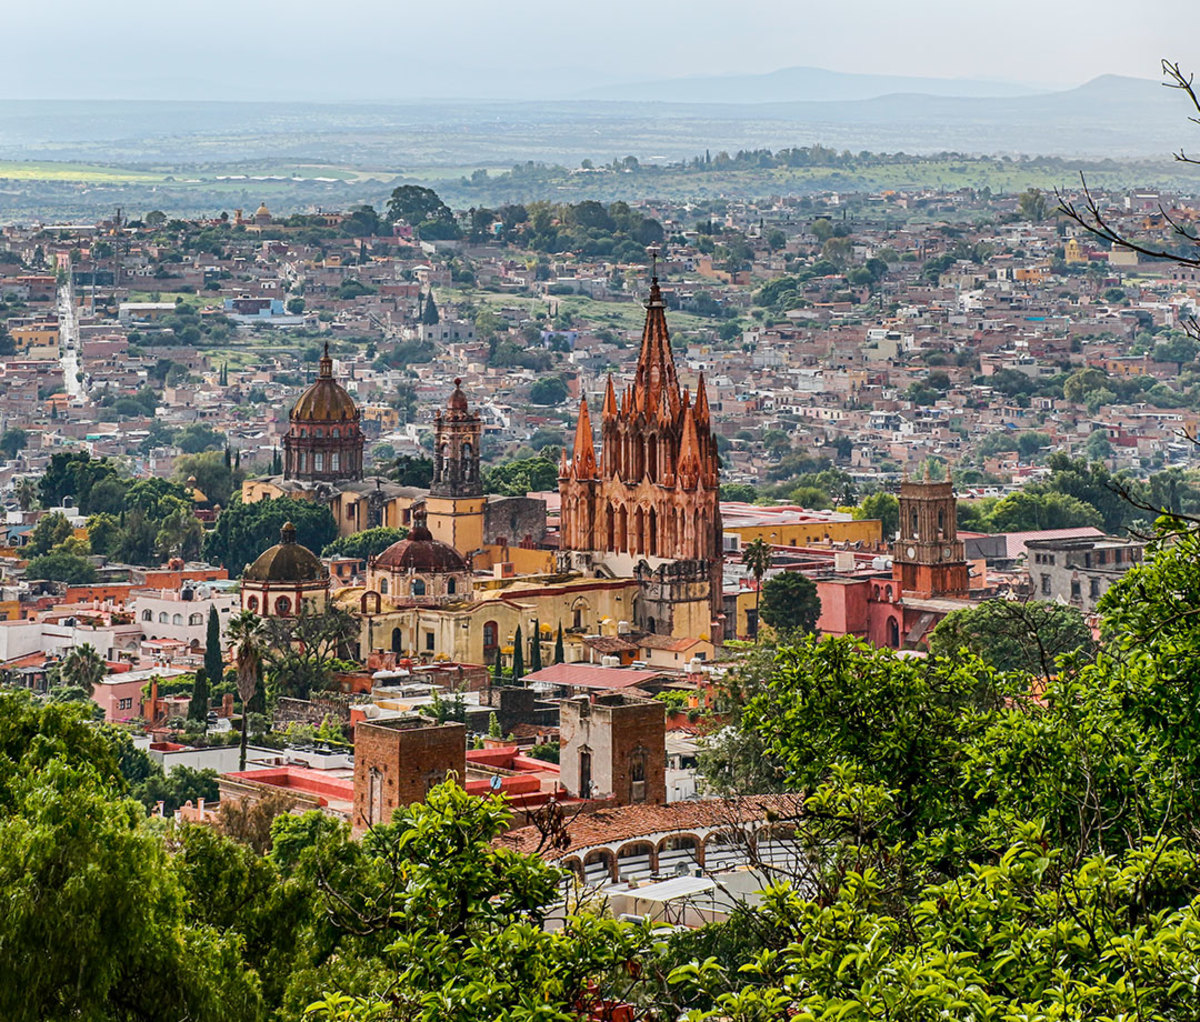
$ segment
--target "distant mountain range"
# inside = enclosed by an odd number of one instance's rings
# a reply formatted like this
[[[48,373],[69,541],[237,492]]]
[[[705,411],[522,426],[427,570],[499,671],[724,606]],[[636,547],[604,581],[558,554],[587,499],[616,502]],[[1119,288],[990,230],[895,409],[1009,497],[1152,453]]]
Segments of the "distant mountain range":
[[[614,85],[590,89],[577,96],[581,99],[645,102],[696,103],[746,103],[750,104],[807,101],[844,101],[867,100],[891,94],[902,93],[963,98],[1025,96],[1044,90],[1010,82],[964,79],[951,79],[840,72],[811,67],[792,67],[761,74],[739,74],[720,76],[699,76]]]
[[[402,104],[130,101],[8,101],[0,104],[0,160],[77,160],[165,166],[223,166],[250,161],[302,161],[402,172],[424,167],[504,167],[529,160],[572,167],[584,158],[605,161],[626,156],[679,160],[710,151],[820,145],[880,152],[1056,155],[1071,158],[1163,158],[1200,137],[1182,97],[1149,80],[1104,75],[1069,91],[1031,93],[1009,84],[842,74],[803,68],[767,75],[691,80],[657,85],[658,95],[633,100],[612,98],[560,99],[539,102],[416,100]],[[984,87],[1011,94],[970,95]],[[836,83],[835,98],[811,99],[816,90],[827,96]],[[907,90],[866,94],[897,85]]]

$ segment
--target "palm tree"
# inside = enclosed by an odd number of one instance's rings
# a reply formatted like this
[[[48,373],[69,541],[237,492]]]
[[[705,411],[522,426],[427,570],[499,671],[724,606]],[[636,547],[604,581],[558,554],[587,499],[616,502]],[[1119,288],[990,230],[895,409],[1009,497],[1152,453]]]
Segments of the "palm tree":
[[[240,747],[239,770],[245,769],[248,730],[249,704],[257,690],[259,673],[266,650],[265,628],[261,619],[251,611],[244,610],[230,621],[227,632],[232,648],[232,654],[236,672],[236,686],[242,705],[242,729]]]
[[[760,537],[749,543],[743,552],[743,562],[750,570],[756,581],[755,623],[754,640],[758,642],[760,627],[759,606],[761,598],[762,581],[766,571],[770,568],[773,554],[772,547]]]
[[[60,678],[65,684],[81,688],[91,695],[95,687],[108,673],[107,664],[92,645],[85,643],[68,650],[61,663],[59,670]]]
[[[15,498],[20,510],[27,511],[34,509],[39,501],[39,490],[38,485],[32,477],[24,476],[17,480],[14,487]]]

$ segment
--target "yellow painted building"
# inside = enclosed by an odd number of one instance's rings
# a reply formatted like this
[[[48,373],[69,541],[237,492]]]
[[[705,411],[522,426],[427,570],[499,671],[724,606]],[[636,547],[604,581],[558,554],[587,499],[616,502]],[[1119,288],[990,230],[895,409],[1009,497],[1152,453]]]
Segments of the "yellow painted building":
[[[485,496],[451,497],[436,496],[432,491],[425,501],[426,524],[434,538],[451,546],[468,558],[472,559],[484,548],[484,508],[488,500]]]
[[[760,538],[769,544],[780,546],[799,546],[861,543],[863,547],[871,546],[882,542],[882,529],[880,520],[812,521],[763,521],[743,524],[727,521],[724,526],[724,533],[738,535],[743,548],[751,542]]]
[[[526,667],[530,662],[529,638],[536,624],[540,631],[543,662],[551,662],[559,625],[563,628],[565,658],[569,663],[591,658],[581,639],[586,635],[602,634],[615,635],[621,625],[633,622],[639,586],[635,579],[600,579],[572,576],[523,577],[477,581],[472,598],[436,606],[398,607],[385,598],[360,588],[343,589],[335,596],[337,603],[361,615],[360,654],[365,658],[371,651],[388,650],[427,660],[446,659],[464,663],[493,664],[498,650],[509,665],[517,628],[521,627]]]
[[[9,332],[18,353],[30,358],[50,358],[57,357],[60,340],[60,330],[57,322],[42,322],[11,327]]]

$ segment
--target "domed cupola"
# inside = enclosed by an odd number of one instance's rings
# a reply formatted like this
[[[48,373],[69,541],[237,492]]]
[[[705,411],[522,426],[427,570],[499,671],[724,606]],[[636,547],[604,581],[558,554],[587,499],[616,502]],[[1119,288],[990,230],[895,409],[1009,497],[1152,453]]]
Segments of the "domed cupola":
[[[469,565],[464,557],[453,547],[434,538],[426,526],[423,515],[406,538],[391,545],[368,563],[368,587],[398,606],[411,605],[433,605],[470,600],[472,593]]]
[[[297,542],[297,530],[290,521],[281,528],[280,542],[261,553],[252,564],[244,569],[241,582],[241,596],[242,608],[264,616],[293,616],[305,610],[317,611],[323,609],[327,598],[330,581],[329,575],[322,561],[310,550]]]
[[[312,481],[361,480],[363,476],[362,460],[365,440],[360,423],[360,412],[352,397],[333,377],[331,358],[326,344],[319,366],[319,377],[301,396],[291,411],[289,431],[284,439],[285,461],[285,478]]]

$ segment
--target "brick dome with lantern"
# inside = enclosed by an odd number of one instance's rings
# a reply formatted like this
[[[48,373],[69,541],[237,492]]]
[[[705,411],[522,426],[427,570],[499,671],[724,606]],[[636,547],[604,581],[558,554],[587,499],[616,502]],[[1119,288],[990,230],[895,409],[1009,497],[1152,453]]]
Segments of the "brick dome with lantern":
[[[289,480],[320,481],[359,480],[363,479],[363,453],[365,440],[360,421],[361,413],[352,397],[333,376],[333,365],[327,343],[319,365],[319,377],[301,396],[290,413],[290,427],[284,439],[284,477]]]
[[[465,558],[453,547],[434,538],[426,526],[424,516],[418,516],[416,523],[408,536],[392,545],[370,560],[367,567],[367,587],[395,606],[432,605],[470,600],[472,596],[471,570]]]

